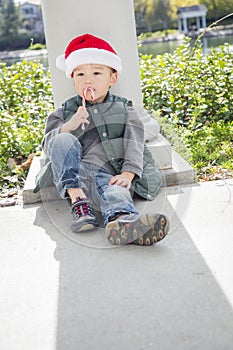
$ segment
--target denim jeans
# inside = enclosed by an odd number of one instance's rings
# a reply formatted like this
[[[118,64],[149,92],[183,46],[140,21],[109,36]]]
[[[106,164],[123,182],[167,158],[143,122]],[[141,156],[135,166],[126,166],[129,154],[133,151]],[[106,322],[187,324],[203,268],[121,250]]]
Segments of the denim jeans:
[[[87,196],[91,199],[94,209],[100,210],[102,215],[104,225],[106,225],[109,220],[120,213],[138,213],[134,205],[130,191],[123,187],[116,185],[109,185],[109,180],[113,175],[109,173],[104,169],[92,164],[82,162],[82,147],[78,139],[70,133],[62,133],[55,136],[50,142],[48,148],[48,156],[51,160],[54,182],[58,191],[62,198],[69,198],[69,197],[66,191],[69,188],[82,188]]]

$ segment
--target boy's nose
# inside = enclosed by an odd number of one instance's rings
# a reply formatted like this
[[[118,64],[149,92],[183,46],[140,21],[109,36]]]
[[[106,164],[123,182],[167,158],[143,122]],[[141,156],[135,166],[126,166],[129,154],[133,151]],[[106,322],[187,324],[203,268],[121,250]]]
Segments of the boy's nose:
[[[89,76],[87,76],[86,79],[86,84],[88,84],[92,83],[92,78]]]

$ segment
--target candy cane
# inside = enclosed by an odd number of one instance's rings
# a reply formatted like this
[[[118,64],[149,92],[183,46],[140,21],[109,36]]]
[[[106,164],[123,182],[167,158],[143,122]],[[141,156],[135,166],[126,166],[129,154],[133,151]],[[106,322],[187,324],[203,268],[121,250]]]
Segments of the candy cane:
[[[95,97],[94,94],[94,90],[90,87],[89,86],[85,88],[83,92],[82,101],[82,105],[85,109],[86,107],[86,103],[87,93],[90,92],[91,94],[91,100],[93,101]],[[81,127],[83,131],[84,129],[85,131],[85,124],[83,123]]]

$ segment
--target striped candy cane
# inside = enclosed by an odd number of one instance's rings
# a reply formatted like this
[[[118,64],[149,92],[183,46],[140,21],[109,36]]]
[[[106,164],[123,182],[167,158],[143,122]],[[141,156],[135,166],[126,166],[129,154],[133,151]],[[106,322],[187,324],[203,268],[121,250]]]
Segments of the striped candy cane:
[[[91,100],[93,101],[95,97],[94,94],[94,90],[90,87],[89,86],[85,88],[83,92],[82,101],[82,105],[85,109],[86,107],[86,103],[87,93],[90,92],[91,94]],[[81,127],[82,130],[85,130],[85,124],[83,123]]]

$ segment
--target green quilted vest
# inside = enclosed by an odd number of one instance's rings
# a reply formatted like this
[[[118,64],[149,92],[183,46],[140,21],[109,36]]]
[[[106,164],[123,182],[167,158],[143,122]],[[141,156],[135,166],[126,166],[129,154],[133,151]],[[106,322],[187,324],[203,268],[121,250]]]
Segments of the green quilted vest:
[[[87,109],[95,124],[106,154],[109,161],[118,174],[121,172],[123,160],[122,158],[123,150],[123,144],[122,140],[127,116],[127,111],[126,107],[132,106],[132,102],[122,97],[114,95],[109,93],[105,103],[93,105],[87,103]],[[143,166],[143,172],[140,180],[133,180],[132,185],[132,190],[142,197],[151,200],[155,198],[161,185],[162,181],[160,172],[154,163],[152,155],[150,151],[146,145],[144,145]],[[63,104],[64,112],[64,119],[68,121],[82,104],[82,100],[78,95],[70,99]],[[75,134],[81,143],[85,133],[78,128]]]

